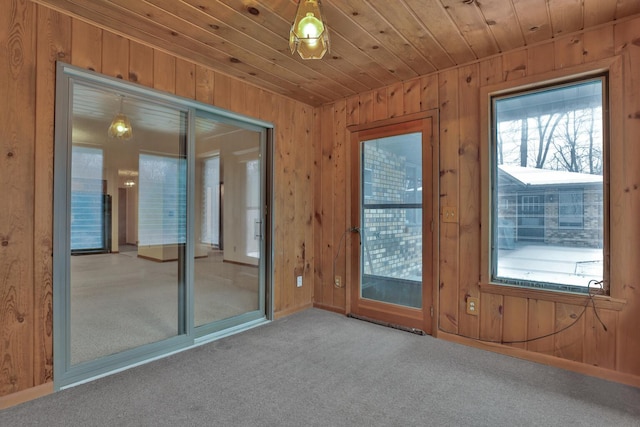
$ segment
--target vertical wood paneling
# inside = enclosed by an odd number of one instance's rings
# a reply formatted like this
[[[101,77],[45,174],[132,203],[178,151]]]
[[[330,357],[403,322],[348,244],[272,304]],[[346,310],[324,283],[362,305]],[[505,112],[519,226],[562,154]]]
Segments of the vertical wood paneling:
[[[359,97],[358,95],[347,98],[346,102],[347,104],[347,113],[346,124],[347,126],[359,124]]]
[[[246,84],[234,78],[230,78],[230,100],[228,108],[232,111],[240,112],[241,111],[246,111],[246,104],[247,100],[246,93]]]
[[[77,19],[72,19],[72,64],[76,66],[98,72],[102,71],[102,56],[101,52],[102,46],[102,31],[98,28]]]
[[[594,30],[584,33],[583,37],[584,57],[585,61],[592,61],[612,57],[614,54],[614,41],[613,26],[605,26]]]
[[[480,339],[495,342],[500,342],[502,338],[503,308],[503,296],[494,294],[482,293],[480,301],[480,322],[481,326],[480,331]]]
[[[460,69],[458,82],[459,90],[459,130],[460,146],[458,151],[459,155],[459,220],[460,260],[465,260],[459,264],[459,335],[477,338],[479,334],[479,318],[475,316],[466,314],[466,296],[476,297],[480,296],[478,285],[480,277],[480,266],[478,254],[480,249],[480,210],[481,194],[477,190],[477,186],[480,181],[480,149],[478,136],[480,124],[479,99],[480,69],[478,63]]]
[[[555,69],[560,69],[582,64],[584,55],[583,42],[583,36],[581,34],[570,37],[558,38],[554,43]]]
[[[531,75],[541,74],[553,70],[555,66],[555,47],[553,43],[545,43],[545,44],[533,46],[528,49],[528,68]]]
[[[617,321],[618,313],[614,311],[608,310],[597,309],[597,318],[594,311],[591,307],[585,313],[584,359],[584,363],[609,369],[616,369],[616,343]]]
[[[175,93],[176,79],[176,58],[158,50],[154,50],[153,64],[154,70],[154,75],[153,86],[155,89],[170,93]]]
[[[102,65],[102,73],[109,76],[121,79],[128,78],[129,64],[129,40],[123,37],[104,30],[102,37],[102,57],[101,61]]]
[[[197,65],[195,72],[196,77],[195,99],[201,102],[208,104],[213,105],[214,101],[214,83],[215,73],[210,69]],[[261,99],[257,99],[257,103],[260,103]]]
[[[388,97],[387,93],[389,88],[386,87],[373,91],[373,121],[383,120],[388,117]]]
[[[388,87],[387,93],[388,97],[387,104],[388,102],[387,111],[389,118],[402,116],[404,113],[404,88],[401,82]]]
[[[440,128],[440,196],[439,207],[454,207],[459,208],[459,140],[459,112],[458,107],[459,73],[458,68],[439,74]],[[457,222],[445,223],[441,221],[440,230],[440,258],[439,262],[440,280],[439,286],[440,292],[440,328],[447,332],[458,333],[459,307],[459,226]]]
[[[420,78],[420,107],[421,111],[425,111],[439,108],[438,102],[439,90],[438,78],[438,74],[432,74],[428,76],[424,76]]]
[[[519,50],[514,52],[508,53],[503,55],[503,73],[505,81],[518,79],[527,76],[527,67],[528,63],[526,50]]]
[[[195,71],[195,65],[178,57],[176,60],[176,78],[175,87],[176,95],[191,99],[195,99],[196,92]]]
[[[503,63],[502,59],[498,57],[499,58],[492,58],[480,62],[480,78],[481,86],[485,86],[495,84],[501,82],[503,78]]]
[[[231,96],[232,98],[231,88],[230,77],[224,74],[219,73],[215,72],[215,78],[214,105],[221,108],[227,109],[231,109]]]
[[[570,360],[582,362],[583,358],[583,343],[585,335],[585,317],[582,313],[585,307],[581,306],[555,303],[555,331],[560,331],[567,327],[567,329],[554,335],[554,354],[559,357]]]
[[[323,279],[323,258],[324,228],[323,219],[325,219],[324,212],[324,195],[323,191],[324,174],[331,172],[326,170],[323,160],[323,152],[322,109],[316,108],[313,113],[313,139],[312,144],[313,156],[313,207],[314,211],[313,215],[314,251],[314,303],[326,304],[324,297],[324,289],[326,286]]]
[[[301,245],[304,271],[304,286],[303,299],[298,301],[300,308],[312,303],[315,289],[314,284],[315,277],[314,270],[315,257],[314,250],[315,246],[314,231],[314,214],[315,210],[313,193],[313,179],[315,152],[313,142],[314,136],[313,129],[314,125],[313,108],[299,103],[298,106],[302,109],[304,114],[302,119],[295,119],[303,123],[302,130],[303,145],[301,147],[294,142],[295,148],[297,153],[302,153],[301,161],[300,165],[304,165],[304,173],[300,178],[304,184],[301,187],[297,182],[297,190],[302,193],[301,199],[303,204],[303,211],[300,217],[300,230],[303,240],[300,244]]]
[[[360,95],[360,106],[359,113],[360,123],[364,124],[372,122],[374,119],[374,112],[373,108],[374,100],[374,92],[368,92]]]
[[[149,87],[153,87],[154,75],[153,59],[154,55],[154,50],[149,47],[133,41],[130,41],[129,46],[129,73],[128,77],[129,81]]]
[[[259,101],[263,90],[256,87],[255,86],[245,85],[245,107],[242,111],[247,115],[251,117],[260,117],[260,105]],[[304,112],[305,118],[311,115],[307,108]],[[304,149],[301,146],[300,149]]]
[[[509,296],[505,296],[503,302],[503,314],[502,337],[503,341],[522,341],[526,339],[527,335],[528,303],[528,299]],[[506,344],[516,347],[525,348],[527,343],[522,342],[515,342]]]
[[[2,179],[3,205],[0,211],[0,343],[0,396],[26,389],[34,385],[34,329],[40,328],[42,320],[35,318],[34,303],[33,285],[34,263],[33,254],[34,230],[33,220],[34,206],[34,161],[35,139],[34,135],[36,83],[35,67],[36,37],[36,5],[27,1],[14,0],[4,4],[0,20],[0,92],[4,98],[0,105],[0,115],[3,119],[3,124],[0,128],[0,175]]]
[[[417,78],[418,79],[413,79],[403,84],[403,114],[410,114],[419,112],[421,109],[421,79]]]
[[[321,107],[320,128],[321,126],[321,163],[322,171],[321,181],[322,203],[320,207],[322,228],[321,237],[322,241],[321,260],[321,272],[320,277],[323,285],[322,302],[327,305],[332,305],[334,300],[334,291],[335,287],[331,278],[334,247],[333,240],[335,223],[334,212],[334,201],[333,193],[335,174],[335,166],[333,158],[334,114],[334,107],[330,104]]]
[[[346,250],[343,248],[346,242],[347,236],[343,236],[347,227],[346,206],[348,202],[346,198],[347,172],[346,161],[346,151],[348,147],[348,141],[345,137],[346,117],[346,100],[335,102],[333,115],[334,119],[333,151],[334,177],[332,192],[334,212],[333,213],[334,220],[333,241],[334,251],[331,258],[333,271],[333,260],[339,251],[343,255],[336,260],[336,271],[331,273],[330,281],[334,282],[334,274],[341,277],[341,283],[344,284],[346,280]],[[334,289],[332,305],[335,307],[345,307],[346,299],[346,288],[343,286]]]
[[[640,25],[640,19],[636,19],[615,26],[615,45],[623,56],[623,87],[624,93],[623,112],[622,147],[620,141],[612,140],[612,152],[618,152],[615,158],[621,160],[622,166],[612,167],[612,174],[616,174],[616,181],[621,186],[617,188],[612,187],[612,199],[617,205],[612,207],[612,216],[619,234],[612,235],[612,242],[619,246],[619,251],[615,252],[616,276],[621,281],[615,285],[621,292],[620,297],[627,301],[625,308],[619,315],[617,349],[617,370],[640,375],[640,337],[638,337],[638,327],[640,314],[640,292],[638,282],[640,275],[640,224],[638,212],[640,205],[640,168],[637,163],[640,158],[640,145],[637,140],[640,133],[640,33],[638,29]],[[621,241],[613,240],[616,235]]]
[[[55,82],[56,60],[71,62],[71,18],[43,7],[38,7],[38,15],[36,103],[35,152],[34,227],[34,317],[36,321],[34,333],[34,385],[42,384],[53,380],[53,321],[52,278],[53,270],[52,261],[53,231],[51,227],[53,220],[51,201],[53,200],[53,177]]]
[[[554,336],[546,336],[554,332],[555,324],[555,303],[548,301],[530,299],[528,306],[527,340],[531,340],[527,344],[527,349],[536,352],[550,354],[554,354]]]

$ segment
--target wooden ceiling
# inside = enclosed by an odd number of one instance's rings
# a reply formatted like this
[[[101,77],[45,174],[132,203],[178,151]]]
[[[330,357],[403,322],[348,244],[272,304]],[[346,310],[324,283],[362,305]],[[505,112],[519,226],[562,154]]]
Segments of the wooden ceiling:
[[[323,11],[330,33],[331,51],[321,60],[305,60],[291,54],[288,45],[289,32],[298,0],[33,0],[39,3],[61,10],[115,32],[252,83],[266,89],[314,106],[462,64],[640,13],[640,0],[322,0]]]

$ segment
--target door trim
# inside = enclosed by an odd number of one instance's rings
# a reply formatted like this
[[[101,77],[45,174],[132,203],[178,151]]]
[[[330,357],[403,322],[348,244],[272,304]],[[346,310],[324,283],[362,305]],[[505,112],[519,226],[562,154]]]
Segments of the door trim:
[[[348,282],[346,312],[352,314],[424,331],[428,334],[435,334],[438,328],[434,326],[434,319],[438,319],[438,271],[437,266],[439,242],[438,220],[439,216],[439,161],[438,144],[439,126],[437,110],[431,110],[399,118],[395,118],[367,124],[348,127],[351,132],[348,164],[350,168],[350,204],[348,213],[353,227],[360,228],[361,200],[360,170],[361,166],[360,142],[373,135],[389,136],[418,131],[424,132],[425,126],[430,126],[430,135],[423,135],[423,144],[430,142],[431,150],[423,150],[423,182],[428,178],[432,181],[428,189],[423,187],[423,274],[422,283],[423,289],[421,309],[406,307],[360,298],[360,233],[350,233],[351,243],[347,247],[348,271]],[[430,260],[430,266],[425,262]]]

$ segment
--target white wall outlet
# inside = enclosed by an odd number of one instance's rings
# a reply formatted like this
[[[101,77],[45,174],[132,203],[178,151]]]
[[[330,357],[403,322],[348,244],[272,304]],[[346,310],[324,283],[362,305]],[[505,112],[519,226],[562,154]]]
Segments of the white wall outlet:
[[[302,276],[297,276],[296,279],[296,286],[298,287],[302,287]]]

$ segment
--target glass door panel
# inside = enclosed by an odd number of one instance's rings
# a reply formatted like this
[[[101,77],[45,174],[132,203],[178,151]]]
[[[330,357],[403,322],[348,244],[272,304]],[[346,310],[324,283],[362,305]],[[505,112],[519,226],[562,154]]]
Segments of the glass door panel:
[[[161,341],[186,332],[182,306],[185,295],[186,195],[187,189],[186,156],[187,112],[131,96],[122,96],[98,87],[76,83],[73,87],[71,111],[72,135],[71,141],[70,242],[69,298],[70,364],[75,365]],[[110,120],[118,112],[124,113],[133,125],[133,138],[127,140],[109,137],[107,131]],[[121,201],[118,193],[126,195],[126,211],[124,215],[113,215]],[[118,232],[124,230],[125,244],[119,244]]]
[[[433,284],[433,258],[435,242],[433,238],[432,220],[434,216],[433,187],[435,166],[432,151],[432,116],[426,116],[422,119],[358,131],[352,134],[352,188],[357,189],[353,194],[351,220],[359,232],[359,246],[352,246],[351,258],[353,268],[350,311],[353,315],[432,333],[431,315]]]
[[[197,240],[195,246],[194,277],[194,327],[210,325],[251,313],[264,315],[262,268],[263,241],[262,202],[263,184],[261,154],[262,133],[222,123],[204,115],[196,117],[195,235]]]
[[[417,308],[422,308],[422,133],[412,133],[362,141],[362,180],[363,184],[361,240],[361,297],[382,302]]]

